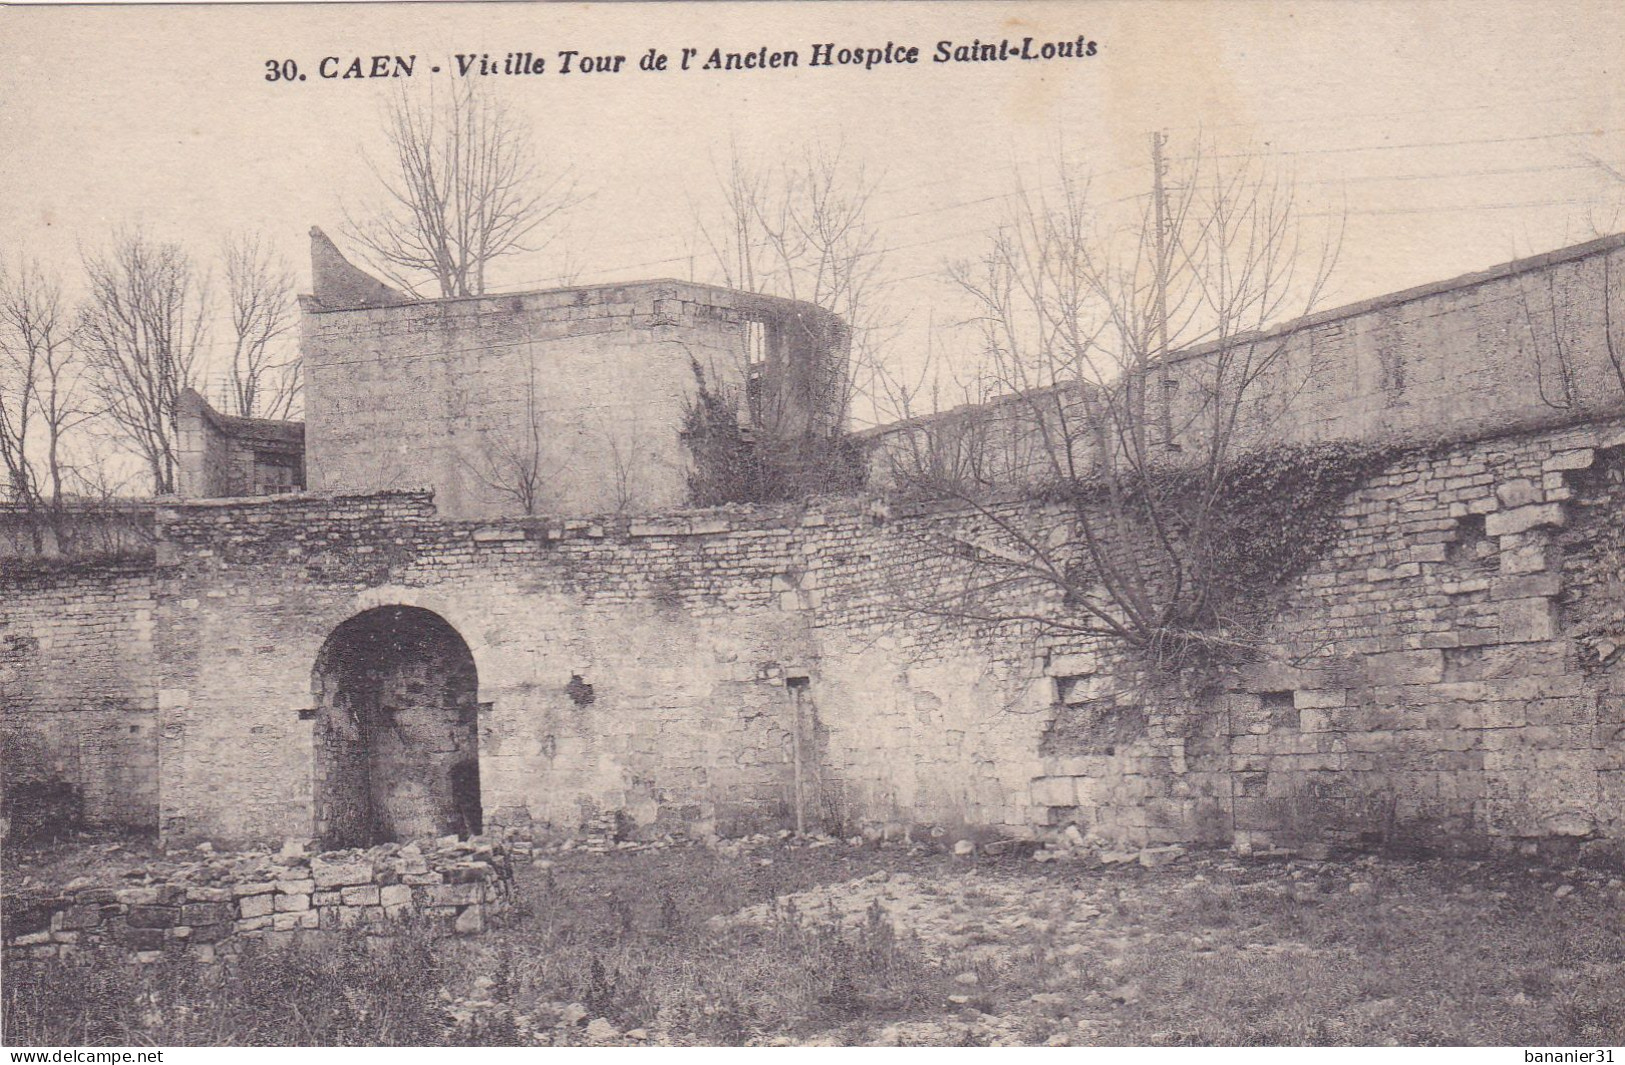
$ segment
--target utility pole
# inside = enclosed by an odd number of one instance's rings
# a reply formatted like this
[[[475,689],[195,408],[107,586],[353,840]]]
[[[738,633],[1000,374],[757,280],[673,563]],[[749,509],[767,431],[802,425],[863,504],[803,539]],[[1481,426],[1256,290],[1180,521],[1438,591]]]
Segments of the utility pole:
[[[1157,334],[1156,360],[1159,374],[1159,410],[1161,441],[1165,448],[1173,449],[1172,404],[1174,383],[1168,357],[1168,328],[1166,302],[1168,266],[1168,236],[1164,176],[1166,163],[1163,152],[1167,137],[1163,131],[1152,131],[1151,138],[1153,173],[1153,195],[1155,226],[1155,313]]]

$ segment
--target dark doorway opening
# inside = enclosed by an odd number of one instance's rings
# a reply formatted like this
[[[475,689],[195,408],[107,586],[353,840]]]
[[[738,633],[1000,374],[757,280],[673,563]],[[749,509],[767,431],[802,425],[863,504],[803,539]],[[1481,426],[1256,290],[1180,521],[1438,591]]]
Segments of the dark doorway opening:
[[[316,833],[328,847],[351,847],[449,834],[468,835],[482,831],[478,754],[478,679],[472,655],[464,639],[439,615],[420,608],[395,606],[367,610],[336,627],[317,656],[312,682],[316,705]]]

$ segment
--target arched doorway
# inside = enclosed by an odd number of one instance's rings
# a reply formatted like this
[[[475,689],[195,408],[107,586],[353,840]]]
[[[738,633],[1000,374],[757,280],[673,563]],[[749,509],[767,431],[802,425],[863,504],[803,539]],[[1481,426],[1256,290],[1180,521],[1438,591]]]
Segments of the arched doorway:
[[[328,847],[350,847],[454,833],[465,835],[481,831],[477,720],[477,673],[470,649],[455,629],[437,614],[417,607],[391,606],[366,610],[337,626],[318,654],[311,681],[316,703],[316,833]]]

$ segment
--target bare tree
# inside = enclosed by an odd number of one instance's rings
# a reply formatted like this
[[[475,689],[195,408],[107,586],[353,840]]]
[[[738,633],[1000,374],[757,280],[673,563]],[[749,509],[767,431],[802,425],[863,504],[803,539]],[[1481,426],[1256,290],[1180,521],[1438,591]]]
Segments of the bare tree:
[[[985,622],[1018,621],[1052,633],[1111,637],[1165,662],[1191,646],[1230,642],[1214,593],[1223,555],[1218,529],[1241,449],[1268,436],[1262,389],[1283,404],[1291,391],[1283,375],[1287,336],[1262,333],[1265,327],[1312,309],[1335,260],[1336,236],[1316,242],[1299,233],[1291,184],[1254,163],[1230,167],[1199,155],[1165,184],[1159,145],[1156,189],[1125,224],[1093,210],[1086,184],[1067,178],[1048,196],[1024,190],[983,257],[953,271],[971,301],[992,388],[1005,396],[978,431],[1006,445],[998,470],[936,486],[967,507],[969,521],[943,523],[926,552],[954,558],[957,575],[915,608]],[[1049,504],[1042,520],[1007,504],[1011,493]],[[1051,594],[1009,596],[1017,587]]]
[[[722,208],[699,225],[701,242],[708,250],[723,284],[744,291],[770,294],[814,304],[834,313],[846,323],[850,334],[849,364],[829,368],[829,380],[820,383],[844,418],[857,391],[868,395],[886,341],[898,332],[888,303],[882,231],[872,217],[872,203],[880,181],[860,163],[851,163],[842,147],[819,144],[773,168],[753,165],[735,149],[717,178]],[[770,428],[777,415],[773,410],[752,412]]]
[[[301,366],[296,344],[291,339],[294,279],[286,260],[265,244],[258,234],[229,237],[221,249],[225,269],[226,293],[233,340],[229,370],[229,413],[244,417],[283,419],[291,418],[299,408],[302,385]]]
[[[481,485],[516,505],[522,515],[531,516],[539,513],[547,498],[548,487],[558,471],[547,446],[549,435],[543,412],[538,405],[535,366],[530,364],[528,370],[523,409],[517,424],[487,431],[483,435],[479,456],[463,464]]]
[[[484,294],[489,264],[502,257],[543,248],[556,235],[550,228],[562,213],[579,201],[567,170],[546,172],[538,162],[530,131],[490,92],[465,81],[441,95],[414,98],[404,91],[387,105],[384,120],[390,155],[382,165],[368,161],[380,186],[384,207],[359,218],[347,214],[346,231],[391,281],[415,294],[424,283],[432,283],[443,298]]]
[[[81,394],[73,317],[64,304],[60,283],[31,260],[11,269],[0,266],[0,467],[9,500],[24,512],[35,552],[43,550],[45,533],[50,530],[60,547],[64,534],[65,489],[71,470],[65,449],[66,436],[89,416]]]
[[[155,241],[141,232],[119,234],[109,254],[84,258],[89,295],[78,321],[78,343],[87,363],[89,383],[101,409],[123,443],[147,466],[156,495],[175,492],[177,471],[177,404],[182,391],[195,385],[203,343],[207,285],[179,245]]]
[[[644,466],[649,460],[640,447],[644,435],[635,409],[627,417],[615,419],[602,418],[599,432],[606,448],[609,465],[607,485],[611,511],[618,515],[633,513],[640,509],[644,504],[643,475]]]
[[[694,361],[700,391],[685,415],[685,438],[696,461],[689,484],[695,501],[763,502],[848,490],[861,482],[862,466],[857,450],[841,437],[856,394],[869,382],[885,339],[897,331],[887,309],[882,235],[870,212],[879,181],[837,147],[817,145],[777,165],[761,166],[749,162],[735,149],[716,178],[721,204],[713,211],[699,210],[696,243],[708,253],[716,278],[728,287],[817,305],[833,316],[785,315],[747,326],[731,374]],[[776,366],[768,356],[775,329],[783,350],[818,350],[845,355]]]

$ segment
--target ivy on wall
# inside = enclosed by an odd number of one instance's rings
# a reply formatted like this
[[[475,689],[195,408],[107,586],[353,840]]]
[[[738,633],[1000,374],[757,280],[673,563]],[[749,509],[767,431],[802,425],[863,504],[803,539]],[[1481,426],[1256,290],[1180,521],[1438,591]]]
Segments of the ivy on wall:
[[[691,504],[703,507],[734,503],[770,503],[797,502],[817,495],[853,492],[862,487],[867,466],[862,445],[848,437],[815,431],[790,435],[742,423],[740,397],[736,391],[713,387],[698,362],[692,362],[698,390],[683,412],[682,435],[694,462],[687,479]]]
[[[1251,657],[1257,651],[1261,629],[1300,576],[1325,554],[1340,534],[1340,515],[1347,499],[1405,453],[1399,446],[1325,441],[1306,445],[1278,445],[1249,452],[1214,473],[1195,466],[1164,465],[1128,485],[1126,496],[1114,509],[1128,518],[1128,532],[1113,534],[1120,542],[1072,559],[1066,581],[1074,589],[1085,589],[1101,581],[1100,557],[1123,567],[1125,555],[1136,554],[1134,565],[1161,570],[1148,584],[1165,602],[1161,622],[1135,650],[1145,666],[1164,675]],[[1062,493],[1073,507],[1105,506],[1107,488],[1086,480]]]

